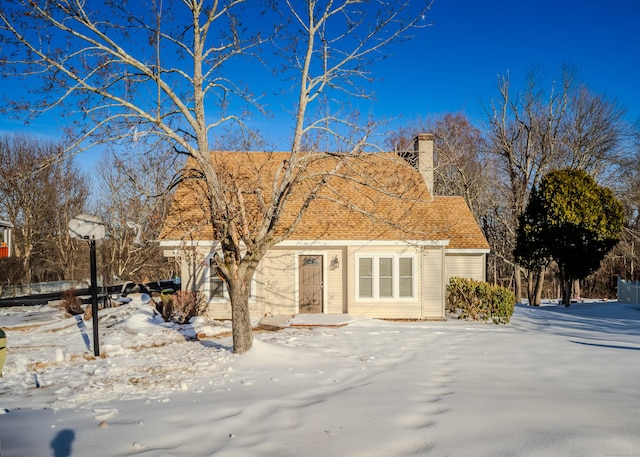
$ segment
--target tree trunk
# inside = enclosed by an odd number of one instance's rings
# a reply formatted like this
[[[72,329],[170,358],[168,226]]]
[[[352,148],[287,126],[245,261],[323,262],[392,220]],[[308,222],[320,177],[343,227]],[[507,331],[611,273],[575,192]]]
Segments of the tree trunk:
[[[530,306],[540,306],[541,302],[542,286],[543,286],[545,269],[543,269],[528,271],[527,274],[527,294]]]
[[[535,306],[534,283],[535,276],[535,272],[531,270],[528,270],[526,274],[527,284],[527,295],[528,301],[530,306]]]
[[[576,299],[580,299],[581,297],[580,280],[576,279],[573,283],[573,295]]]
[[[517,302],[521,302],[522,296],[522,286],[521,271],[521,267],[518,265],[514,265],[514,269],[515,289],[515,293]]]
[[[233,347],[236,354],[241,354],[249,350],[252,345],[252,330],[249,307],[249,298],[251,279],[238,278],[227,283],[228,290],[231,304],[232,314]]]
[[[536,283],[535,292],[535,306],[540,306],[543,287],[545,276],[546,268],[543,268],[539,271]]]
[[[563,291],[562,296],[562,302],[566,308],[570,306],[571,293],[572,287],[572,281],[567,279],[563,279],[562,282],[562,287]]]
[[[30,251],[29,249],[29,253],[25,253],[25,255],[22,260],[22,271],[23,277],[22,282],[25,283],[31,283],[32,281],[32,272],[30,255]]]

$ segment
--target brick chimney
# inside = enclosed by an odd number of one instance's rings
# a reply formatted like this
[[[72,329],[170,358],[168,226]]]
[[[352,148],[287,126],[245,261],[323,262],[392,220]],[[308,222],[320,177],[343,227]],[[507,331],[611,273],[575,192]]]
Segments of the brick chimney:
[[[419,171],[423,177],[432,199],[434,195],[434,168],[433,157],[434,153],[433,134],[423,133],[415,137],[411,146],[404,151],[400,152],[400,155]]]

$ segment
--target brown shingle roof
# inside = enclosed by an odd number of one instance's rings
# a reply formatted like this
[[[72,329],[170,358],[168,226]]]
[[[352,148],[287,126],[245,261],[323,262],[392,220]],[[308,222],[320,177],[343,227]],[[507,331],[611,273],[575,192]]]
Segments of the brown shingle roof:
[[[276,233],[281,234],[294,222],[306,197],[321,178],[331,171],[330,177],[315,199],[311,201],[302,220],[288,239],[297,240],[450,240],[449,249],[488,249],[488,245],[472,214],[462,197],[438,197],[431,199],[420,173],[393,153],[379,153],[346,158],[325,154],[310,154],[305,157],[309,164],[298,177],[298,183],[276,226]],[[258,202],[260,198],[269,204],[275,176],[290,156],[286,153],[246,152],[217,152],[212,152],[212,159],[228,195],[227,217],[244,217],[249,231],[257,230],[264,218]],[[161,240],[210,240],[214,239],[209,217],[209,212],[202,183],[196,180],[185,180],[178,186],[171,209],[160,236]],[[239,210],[238,194],[242,195],[245,209],[244,214]],[[193,167],[194,162],[188,162],[187,167]]]

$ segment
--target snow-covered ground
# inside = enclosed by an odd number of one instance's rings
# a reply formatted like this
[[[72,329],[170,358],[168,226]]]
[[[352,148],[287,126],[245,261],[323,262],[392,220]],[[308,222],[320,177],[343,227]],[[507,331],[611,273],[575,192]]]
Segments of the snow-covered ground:
[[[579,303],[566,308],[549,303],[537,309],[519,305],[509,326],[456,321],[438,322],[391,322],[368,319],[327,322],[348,325],[316,327],[294,326],[275,332],[256,332],[253,349],[240,357],[232,353],[228,325],[198,321],[184,328],[163,323],[146,303],[134,302],[129,305],[100,311],[100,358],[93,358],[91,322],[80,322],[51,307],[0,308],[0,326],[7,331],[9,352],[0,385],[0,453],[2,457],[79,456],[341,456],[366,457],[425,456],[640,456],[640,310],[636,306],[614,302]],[[318,324],[317,317],[301,316],[293,324]]]

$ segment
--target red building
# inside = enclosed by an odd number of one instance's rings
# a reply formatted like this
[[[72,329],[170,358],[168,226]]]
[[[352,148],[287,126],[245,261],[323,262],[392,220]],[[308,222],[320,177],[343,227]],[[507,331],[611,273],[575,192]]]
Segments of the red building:
[[[12,255],[11,245],[12,237],[12,232],[13,224],[7,221],[0,220],[0,258],[8,257]]]

